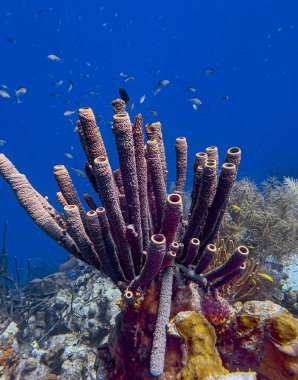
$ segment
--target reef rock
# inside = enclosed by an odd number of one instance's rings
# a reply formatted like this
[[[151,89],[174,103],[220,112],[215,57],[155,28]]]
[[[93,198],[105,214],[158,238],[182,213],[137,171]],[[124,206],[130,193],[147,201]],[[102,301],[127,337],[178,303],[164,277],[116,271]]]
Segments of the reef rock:
[[[270,301],[249,301],[241,305],[236,305],[238,309],[231,322],[217,330],[218,343],[217,347],[223,360],[224,367],[231,371],[235,371],[238,369],[245,371],[252,369],[266,376],[267,379],[274,380],[296,379],[298,376],[297,360],[298,354],[298,346],[295,342],[298,332],[298,322],[286,309]],[[272,359],[272,365],[268,364]]]

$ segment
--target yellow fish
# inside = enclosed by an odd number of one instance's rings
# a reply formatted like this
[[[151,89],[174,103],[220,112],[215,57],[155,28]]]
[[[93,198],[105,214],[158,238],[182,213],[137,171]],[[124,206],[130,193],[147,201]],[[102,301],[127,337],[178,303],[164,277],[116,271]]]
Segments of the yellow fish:
[[[232,206],[235,210],[240,211],[241,211],[241,208],[238,206],[234,204]]]
[[[258,273],[258,275],[272,282],[274,282],[274,279],[270,276],[266,274],[262,273]]]

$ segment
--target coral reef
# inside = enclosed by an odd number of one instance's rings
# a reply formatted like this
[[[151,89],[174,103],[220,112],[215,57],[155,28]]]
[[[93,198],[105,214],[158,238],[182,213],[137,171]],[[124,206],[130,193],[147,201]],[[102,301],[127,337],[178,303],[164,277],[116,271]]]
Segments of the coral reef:
[[[100,204],[100,208],[89,193],[83,197],[91,210],[86,211],[64,165],[54,166],[54,175],[60,190],[57,197],[65,212],[60,213],[50,204],[47,197],[43,197],[3,154],[0,155],[0,173],[9,184],[22,206],[37,225],[49,236],[76,258],[107,275],[121,292],[120,310],[115,326],[109,337],[109,345],[100,349],[97,356],[97,377],[113,380],[162,378],[166,379],[206,379],[224,374],[220,355],[232,371],[242,371],[257,370],[261,358],[255,355],[250,361],[249,369],[245,360],[236,365],[236,354],[229,362],[220,348],[224,340],[234,342],[236,333],[241,327],[237,309],[226,299],[222,291],[248,271],[249,250],[247,246],[237,244],[229,255],[220,261],[217,256],[219,248],[217,236],[226,210],[241,158],[241,150],[236,147],[228,149],[223,165],[219,165],[217,147],[210,147],[195,156],[192,200],[188,220],[183,219],[183,198],[186,180],[187,158],[187,143],[184,137],[176,138],[176,180],[174,193],[167,194],[167,168],[161,123],[146,125],[147,142],[144,141],[141,115],[137,115],[132,125],[123,101],[119,99],[114,101],[113,131],[119,160],[119,169],[112,171],[101,134],[91,108],[79,109],[78,134],[86,156],[85,170]],[[56,296],[56,303],[44,320],[51,324],[50,330],[60,332],[63,322],[72,313],[85,315],[79,322],[80,329],[93,342],[100,339],[100,327],[95,318],[98,312],[96,306],[76,309],[73,297],[61,289]],[[61,337],[51,339],[51,344],[62,349],[67,344],[61,356],[64,360],[60,368],[63,373],[65,366],[73,368],[72,377],[85,376],[81,373],[85,366],[81,359],[89,355],[87,347],[81,347],[76,363],[69,359],[75,350],[70,348],[76,344],[73,337]],[[256,341],[244,341],[244,354],[247,342],[251,350],[255,351],[263,341],[267,331],[279,331],[283,322],[292,326],[295,334],[295,324],[289,321],[277,322],[270,323],[271,330],[262,329]],[[165,333],[170,319],[175,321],[179,337]],[[36,355],[42,357],[52,352],[52,348],[46,346],[42,349],[35,344]],[[68,334],[71,327],[67,324],[60,333]],[[35,319],[29,319],[28,330],[34,326]],[[234,345],[231,352],[239,348]]]
[[[243,242],[252,247],[255,258],[262,262],[272,256],[279,262],[283,262],[287,261],[290,255],[297,253],[298,210],[298,183],[293,179],[285,177],[284,182],[280,182],[273,178],[263,182],[261,190],[258,189],[257,185],[248,179],[244,179],[235,183],[220,231],[221,237],[226,240],[231,239],[236,243]]]
[[[21,380],[50,379],[95,379],[97,367],[96,362],[98,347],[105,346],[110,329],[114,326],[118,310],[117,301],[120,296],[120,292],[107,277],[87,266],[78,265],[71,260],[61,266],[61,271],[41,280],[39,288],[39,304],[32,304],[30,315],[25,315],[22,321],[6,323],[0,326],[0,378],[6,380],[17,379]],[[50,284],[58,283],[60,289],[54,293],[48,294],[47,290]],[[68,273],[75,273],[75,277],[68,278]]]
[[[194,379],[203,379],[211,376],[214,377],[224,374],[224,369],[215,345],[216,341],[216,336],[215,331],[211,324],[200,314],[192,311],[178,313],[169,324],[169,333],[173,335],[172,329],[177,331],[176,333],[182,337],[186,346],[186,350],[188,356],[186,365],[179,374],[175,377],[180,380]]]

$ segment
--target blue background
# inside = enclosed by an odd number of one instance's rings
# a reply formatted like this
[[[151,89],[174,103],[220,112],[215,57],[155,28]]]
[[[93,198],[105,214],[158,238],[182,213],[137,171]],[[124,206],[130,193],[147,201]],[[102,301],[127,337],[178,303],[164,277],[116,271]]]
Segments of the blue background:
[[[124,87],[135,104],[132,116],[141,111],[146,122],[161,121],[163,125],[170,179],[175,179],[175,161],[174,146],[175,138],[182,135],[187,137],[189,148],[189,166],[188,189],[191,184],[191,165],[195,153],[211,145],[218,145],[222,158],[230,146],[241,146],[243,155],[239,177],[247,176],[259,183],[270,175],[298,177],[297,131],[298,119],[298,78],[297,74],[298,62],[298,3],[294,0],[282,2],[269,0],[255,1],[232,0],[212,1],[93,1],[14,1],[2,0],[0,14],[1,31],[0,46],[0,82],[9,88],[10,99],[0,98],[0,138],[8,141],[0,150],[5,153],[43,195],[48,195],[52,203],[58,207],[55,197],[57,187],[51,171],[56,163],[83,169],[84,156],[74,129],[77,113],[67,117],[62,114],[67,110],[77,110],[79,106],[92,106],[96,115],[101,114],[104,121],[111,120],[112,110],[109,102],[118,96],[118,86]],[[23,262],[29,257],[38,256],[58,261],[65,257],[65,253],[32,222],[18,204],[12,192],[5,182],[0,179],[0,225],[9,220],[8,249],[11,257],[15,255]],[[113,168],[117,168],[117,157],[110,125],[104,122],[99,122]],[[79,177],[70,169],[73,180],[80,193],[91,190],[86,178]],[[21,103],[17,104],[14,99],[14,90],[22,86],[27,87],[27,93],[20,97]],[[161,78],[171,80],[155,97],[152,92]],[[202,102],[197,112],[192,107],[189,97],[198,97]],[[55,62],[46,58],[50,54],[58,55],[63,61]],[[126,83],[120,72],[136,77]],[[198,92],[192,93],[186,91],[187,86],[194,86]],[[72,92],[67,92],[70,79],[74,83]],[[65,81],[59,88],[51,83],[61,80]],[[216,70],[210,76],[205,73],[208,68]],[[142,105],[138,102],[145,93],[147,97]],[[68,159],[64,152],[72,153],[74,159]],[[157,110],[158,116],[150,115],[149,110]],[[90,91],[96,92],[96,96],[85,96]],[[220,98],[226,95],[230,98],[225,101]],[[8,38],[14,39],[15,43],[7,42]]]

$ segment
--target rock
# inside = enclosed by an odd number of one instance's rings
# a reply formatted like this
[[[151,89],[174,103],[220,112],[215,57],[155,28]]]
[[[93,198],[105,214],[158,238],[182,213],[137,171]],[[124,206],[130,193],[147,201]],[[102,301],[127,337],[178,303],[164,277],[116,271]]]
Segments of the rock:
[[[258,373],[265,376],[271,380],[298,380],[298,341],[293,341],[285,345],[280,345],[268,339],[265,344],[263,349],[264,355],[258,369]]]
[[[283,310],[281,313],[274,316],[269,319],[266,323],[266,329],[273,340],[282,345],[290,342],[297,338],[298,332],[298,322],[287,310]]]
[[[17,334],[19,330],[15,322],[11,322],[8,324],[4,324],[0,325],[0,378],[4,380],[9,380],[12,371],[17,365],[19,361],[18,353],[19,349],[19,345],[17,339]]]

